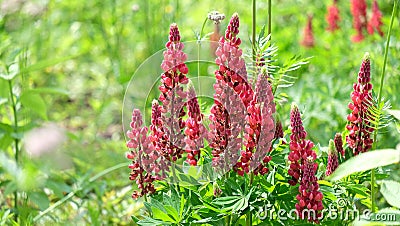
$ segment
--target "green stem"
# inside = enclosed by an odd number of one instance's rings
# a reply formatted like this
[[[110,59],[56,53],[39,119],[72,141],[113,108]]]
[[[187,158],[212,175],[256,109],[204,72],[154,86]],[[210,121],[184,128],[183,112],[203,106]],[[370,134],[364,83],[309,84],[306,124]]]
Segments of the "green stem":
[[[254,77],[254,82],[255,82],[257,78],[256,61],[256,0],[252,0],[252,55],[254,72],[253,79]],[[252,214],[250,210],[246,215],[246,224],[247,226],[251,226],[252,224]],[[249,185],[249,190],[251,186],[254,178],[254,174],[252,173],[250,174]]]
[[[253,63],[254,73],[256,73],[256,0],[252,0],[252,55]],[[254,74],[254,82],[256,79],[256,74]]]
[[[251,216],[250,210],[246,215],[246,226],[251,226],[251,218],[250,220]]]
[[[74,196],[76,193],[85,188],[84,186],[80,186],[78,185],[76,189],[68,194],[58,201],[52,205],[50,206],[45,210],[41,212],[36,216],[33,218],[33,222],[35,222],[39,220],[39,219],[55,209]],[[119,169],[128,166],[128,163],[120,163],[120,164],[113,166],[102,171],[89,179],[87,183],[88,185],[93,182],[107,174],[111,172]]]
[[[17,138],[18,130],[18,118],[16,106],[16,103],[14,99],[14,94],[12,88],[12,81],[10,80],[8,81],[9,87],[9,93],[11,101],[13,114],[14,122],[14,132],[16,136],[15,136],[14,140],[14,144],[15,158],[16,164],[18,167],[19,157],[19,151],[20,153],[19,146],[19,139]],[[14,193],[14,199],[15,217],[15,221],[19,220],[18,219],[18,193],[16,190]]]
[[[225,219],[226,223],[225,221],[226,224],[224,225],[229,226],[230,225],[231,217],[231,215],[227,215]]]
[[[200,57],[201,43],[203,31],[205,27],[206,23],[208,19],[208,17],[206,17],[202,25],[202,27],[199,34],[197,42],[197,59],[197,71],[198,89],[198,93],[202,94],[201,93],[200,74]]]
[[[271,35],[272,29],[272,24],[271,20],[272,16],[272,0],[268,0],[268,35]],[[271,40],[271,37],[270,38]]]
[[[394,2],[389,29],[387,34],[386,47],[385,45],[384,59],[383,66],[380,79],[380,85],[378,95],[377,105],[380,106],[381,102],[382,94],[383,87],[387,61],[388,56],[391,33],[395,17],[397,14],[397,7],[399,0],[395,0]],[[371,169],[371,206],[372,212],[375,212],[375,206],[376,208],[375,199],[375,169]],[[377,140],[377,136],[378,130],[374,130],[374,137],[373,142],[374,140],[373,146],[373,150],[376,149]]]

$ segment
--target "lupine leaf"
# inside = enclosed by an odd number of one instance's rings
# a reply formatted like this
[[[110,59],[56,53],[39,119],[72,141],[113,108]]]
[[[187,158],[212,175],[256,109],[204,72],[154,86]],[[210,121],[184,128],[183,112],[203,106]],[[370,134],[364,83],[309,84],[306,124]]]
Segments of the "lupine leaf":
[[[385,198],[387,202],[391,205],[395,207],[400,208],[400,183],[395,181],[385,180],[383,180],[381,186],[380,191]]]
[[[360,172],[376,168],[377,167],[384,166],[400,162],[400,150],[390,149],[384,149],[380,150],[376,150],[363,153],[351,158],[345,162],[340,165],[334,172],[334,173],[327,177],[326,179],[331,181],[335,181],[357,172]]]
[[[386,113],[391,107],[390,103],[388,100],[387,102],[381,101],[379,105],[378,106],[378,101],[376,97],[374,95],[371,101],[367,101],[368,109],[366,113],[367,119],[370,123],[370,127],[374,128],[375,130],[379,130],[388,126],[392,120],[393,119],[390,114]]]

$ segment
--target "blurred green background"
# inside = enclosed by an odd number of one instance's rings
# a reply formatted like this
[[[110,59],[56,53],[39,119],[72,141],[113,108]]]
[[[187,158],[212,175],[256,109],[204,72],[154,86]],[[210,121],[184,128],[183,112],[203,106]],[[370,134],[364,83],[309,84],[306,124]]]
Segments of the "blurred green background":
[[[87,1],[33,0],[6,0],[1,2],[0,23],[0,48],[2,73],[18,59],[19,72],[12,81],[13,97],[17,100],[18,122],[18,133],[13,132],[13,113],[8,80],[0,79],[0,150],[7,155],[1,156],[0,175],[0,214],[4,215],[12,202],[12,193],[16,190],[25,190],[20,195],[20,213],[27,221],[71,191],[77,191],[73,197],[37,221],[43,224],[61,223],[76,224],[131,224],[129,215],[140,214],[141,202],[137,203],[130,198],[132,190],[128,168],[121,167],[96,180],[89,179],[107,168],[128,162],[125,158],[125,139],[121,121],[122,107],[125,90],[136,69],[150,56],[163,48],[168,38],[169,24],[176,21],[182,34],[182,41],[194,41],[209,11],[217,10],[225,14],[227,18],[221,22],[221,33],[225,29],[231,15],[238,11],[240,18],[240,35],[243,49],[250,48],[251,24],[251,1],[173,0],[130,1],[124,0]],[[286,128],[289,123],[289,110],[291,101],[297,102],[304,115],[305,126],[311,139],[322,146],[326,146],[335,133],[344,131],[351,91],[364,53],[370,51],[372,66],[371,70],[372,82],[376,90],[383,64],[385,38],[376,34],[367,36],[363,42],[355,44],[350,39],[354,33],[349,1],[339,1],[340,17],[340,30],[332,34],[326,31],[326,7],[332,1],[290,0],[272,1],[272,41],[279,49],[279,61],[284,62],[294,56],[313,57],[308,65],[291,74],[299,78],[294,86],[283,91],[287,93],[289,100],[278,108],[278,113]],[[400,109],[399,89],[400,85],[400,41],[399,20],[394,25],[383,92],[383,96],[390,100],[394,109]],[[30,130],[42,127],[55,129],[48,132],[52,134],[59,132],[62,145],[38,156],[29,156],[25,151],[28,147],[23,137]],[[379,137],[378,148],[395,147],[400,141],[396,127],[393,122]],[[308,15],[313,15],[313,24],[315,47],[306,49],[299,44]],[[257,5],[257,33],[267,22],[267,1],[258,0]],[[383,0],[379,2],[383,17],[383,31],[387,32],[393,1]],[[20,174],[10,172],[14,156],[13,141],[22,140],[19,164]],[[213,22],[207,21],[204,34],[214,31]],[[46,143],[47,135],[32,138]],[[370,8],[371,1],[367,1]]]

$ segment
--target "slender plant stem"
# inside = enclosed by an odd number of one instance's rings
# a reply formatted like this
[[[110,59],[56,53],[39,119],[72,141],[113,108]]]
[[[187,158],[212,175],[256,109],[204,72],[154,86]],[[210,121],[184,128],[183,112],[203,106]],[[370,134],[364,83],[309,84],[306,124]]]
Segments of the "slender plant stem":
[[[15,160],[17,167],[19,164],[19,152],[20,152],[19,148],[18,129],[18,118],[16,106],[16,103],[14,99],[14,94],[12,88],[12,81],[10,80],[8,81],[9,87],[9,93],[11,101],[13,114],[14,122],[14,132],[16,136],[15,135],[14,142]],[[17,222],[18,218],[18,191],[15,191],[14,194],[14,207],[16,212],[15,213],[15,219]]]
[[[271,23],[272,15],[272,0],[268,0],[268,35],[271,35],[272,29],[272,21]],[[271,37],[270,38],[271,40]]]
[[[256,79],[256,43],[256,0],[252,0],[252,55],[253,63],[254,73],[253,78],[254,76],[254,82]]]
[[[82,186],[78,185],[77,188],[69,193],[61,199],[52,205],[50,206],[45,210],[41,212],[36,216],[33,218],[33,222],[35,222],[39,220],[39,219],[55,209],[74,196],[76,193],[85,188],[85,186]],[[107,174],[124,167],[128,167],[128,163],[120,163],[120,164],[113,166],[102,171],[89,179],[87,183],[88,185],[93,182]]]
[[[197,42],[197,60],[197,71],[198,89],[198,93],[202,94],[201,90],[200,75],[200,54],[201,46],[202,36],[206,23],[208,19],[208,17],[206,17],[202,25],[202,27],[199,34]]]
[[[257,75],[255,74],[257,73],[256,68],[256,0],[252,0],[252,53],[254,72],[254,76],[253,74],[254,81],[255,83]],[[252,224],[252,214],[250,210],[246,215],[246,224],[247,226],[251,226]],[[253,181],[254,177],[254,173],[252,172],[250,173],[249,184],[249,189],[251,188]]]
[[[387,60],[388,56],[391,33],[395,17],[397,14],[397,7],[399,0],[395,0],[394,3],[392,12],[391,19],[387,35],[387,37],[384,55],[384,59],[383,66],[380,79],[380,84],[377,103],[378,107],[379,107],[381,103],[382,93],[386,68]],[[375,206],[376,208],[375,199],[376,199],[375,194],[375,169],[371,169],[371,206],[372,212],[375,212]],[[378,128],[374,132],[374,137],[373,141],[374,141],[373,145],[373,149],[376,149]]]

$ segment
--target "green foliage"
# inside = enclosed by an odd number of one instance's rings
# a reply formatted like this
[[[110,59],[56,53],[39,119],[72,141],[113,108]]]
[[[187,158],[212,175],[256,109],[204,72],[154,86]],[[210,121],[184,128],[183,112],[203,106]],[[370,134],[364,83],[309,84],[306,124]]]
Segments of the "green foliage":
[[[343,163],[336,169],[334,173],[330,175],[327,179],[334,181],[340,179],[349,175],[353,173],[374,169],[378,167],[385,166],[392,164],[399,163],[400,161],[400,150],[392,149],[385,149],[383,150],[376,150],[360,154],[350,159]]]

